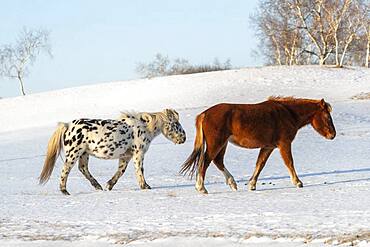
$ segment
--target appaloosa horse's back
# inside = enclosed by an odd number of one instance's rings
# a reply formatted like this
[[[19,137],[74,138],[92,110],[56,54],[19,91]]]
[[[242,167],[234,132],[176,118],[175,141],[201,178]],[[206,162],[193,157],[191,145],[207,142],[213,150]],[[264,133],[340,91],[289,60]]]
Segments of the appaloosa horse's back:
[[[299,179],[294,168],[291,150],[291,144],[295,137],[299,129],[310,123],[318,133],[328,139],[334,139],[336,133],[330,113],[331,111],[331,106],[323,100],[299,99],[291,97],[270,97],[268,100],[257,104],[228,104],[224,103],[213,106],[197,116],[196,121],[196,135],[193,152],[188,158],[182,166],[180,172],[184,174],[188,173],[192,176],[197,171],[196,182],[196,189],[202,193],[208,193],[204,186],[204,179],[207,168],[212,161],[223,173],[226,179],[226,183],[235,191],[237,186],[233,177],[224,166],[224,157],[228,141],[243,148],[260,148],[255,170],[249,181],[249,190],[255,190],[258,177],[267,160],[274,149],[278,148],[291,177],[292,183],[298,187],[302,187],[303,183]]]

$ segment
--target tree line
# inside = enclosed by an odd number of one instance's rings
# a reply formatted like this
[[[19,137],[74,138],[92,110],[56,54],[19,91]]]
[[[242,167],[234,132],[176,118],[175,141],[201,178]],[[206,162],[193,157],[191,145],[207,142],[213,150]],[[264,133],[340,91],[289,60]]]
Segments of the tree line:
[[[251,18],[252,24],[256,30],[259,46],[256,54],[263,57],[266,63],[273,65],[333,64],[340,68],[344,65],[364,66],[369,67],[370,33],[370,4],[368,0],[261,0],[257,8],[256,12]]]

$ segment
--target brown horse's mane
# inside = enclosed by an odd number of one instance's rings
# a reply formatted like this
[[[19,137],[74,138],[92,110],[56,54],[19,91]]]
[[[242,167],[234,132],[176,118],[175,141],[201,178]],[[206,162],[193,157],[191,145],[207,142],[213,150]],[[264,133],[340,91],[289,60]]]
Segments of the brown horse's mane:
[[[269,98],[268,96],[268,101],[272,101],[276,102],[285,103],[289,105],[292,104],[296,104],[313,103],[318,103],[321,101],[319,100],[312,99],[296,98],[292,96],[285,97],[283,96],[270,96]],[[325,102],[325,106],[326,106],[328,111],[330,112],[332,111],[332,107],[329,103]]]
[[[270,101],[274,101],[288,103],[309,103],[307,102],[316,103],[320,101],[318,100],[310,99],[296,98],[292,96],[285,97],[283,96],[272,96],[268,97],[269,102]]]

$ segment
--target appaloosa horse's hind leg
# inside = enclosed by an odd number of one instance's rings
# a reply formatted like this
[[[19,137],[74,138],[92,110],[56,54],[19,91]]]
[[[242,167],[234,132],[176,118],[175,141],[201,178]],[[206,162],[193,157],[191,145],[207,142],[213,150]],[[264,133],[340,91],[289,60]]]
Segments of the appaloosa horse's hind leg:
[[[78,167],[80,171],[85,177],[85,178],[89,180],[92,186],[97,190],[102,190],[102,188],[100,184],[97,181],[91,174],[88,169],[88,165],[89,155],[86,153],[85,153],[81,155],[79,159],[79,165]]]
[[[227,186],[228,184],[232,190],[236,191],[237,189],[237,185],[233,177],[224,165],[224,157],[227,145],[227,142],[223,148],[222,148],[213,161],[217,168],[224,174]]]
[[[69,193],[66,189],[66,185],[68,177],[69,174],[76,161],[76,158],[72,158],[67,156],[63,167],[62,170],[60,181],[60,190],[63,194],[68,195],[69,195]]]
[[[279,149],[282,157],[290,175],[292,183],[298,188],[303,187],[303,184],[299,179],[296,173],[294,166],[293,159],[291,151],[291,143],[283,143],[278,146]]]
[[[256,167],[254,172],[252,176],[249,181],[248,185],[249,189],[250,190],[252,191],[256,189],[256,184],[258,177],[260,173],[264,167],[267,161],[267,160],[274,149],[272,148],[261,148],[260,150],[256,164]]]
[[[118,180],[124,173],[131,158],[132,157],[125,157],[120,159],[119,160],[119,164],[117,172],[114,175],[107,183],[106,188],[108,190],[112,190],[113,186],[117,183]]]

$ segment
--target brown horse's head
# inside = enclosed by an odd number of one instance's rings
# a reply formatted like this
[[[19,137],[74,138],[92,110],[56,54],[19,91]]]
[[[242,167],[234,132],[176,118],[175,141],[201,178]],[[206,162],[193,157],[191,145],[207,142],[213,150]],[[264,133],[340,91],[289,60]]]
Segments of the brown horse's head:
[[[328,139],[334,139],[336,135],[336,131],[331,117],[330,113],[332,109],[329,103],[326,103],[323,98],[319,103],[319,107],[318,111],[314,114],[311,124],[316,131],[321,135]]]

